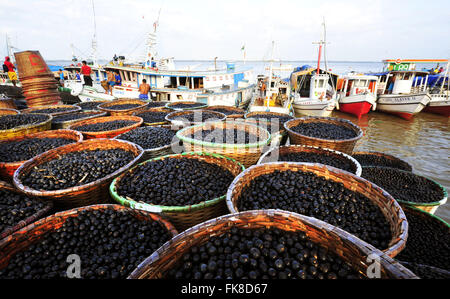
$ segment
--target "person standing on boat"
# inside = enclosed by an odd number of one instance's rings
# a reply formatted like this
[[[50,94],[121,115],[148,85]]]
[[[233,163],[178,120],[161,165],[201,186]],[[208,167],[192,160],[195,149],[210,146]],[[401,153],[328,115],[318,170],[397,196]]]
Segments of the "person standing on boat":
[[[81,74],[82,74],[84,79],[85,85],[90,86],[92,86],[92,79],[91,77],[92,69],[88,66],[86,61],[82,61]]]
[[[261,97],[264,98],[265,98],[266,94],[266,85],[264,81],[262,81],[261,88]]]
[[[8,71],[8,76],[10,80],[14,86],[15,87],[16,87],[17,75],[15,71],[15,66],[11,63],[9,55],[5,57],[4,65],[7,67]]]
[[[58,71],[59,75],[60,81],[61,86],[64,86],[64,74],[62,70],[63,69],[59,69],[59,73]]]
[[[144,79],[143,78],[142,83],[139,87],[139,93],[140,91],[139,99],[149,100],[147,99],[149,99],[148,95],[150,91],[150,85],[146,83],[146,79]]]
[[[122,80],[120,75],[118,71],[116,71],[115,78],[116,85],[121,86]]]
[[[77,81],[78,80],[81,81],[81,77],[79,72],[77,69],[75,77]]]
[[[112,92],[113,88],[116,84],[116,80],[114,75],[112,71],[107,71],[107,76],[108,89],[106,92],[107,94],[109,91],[112,96]]]

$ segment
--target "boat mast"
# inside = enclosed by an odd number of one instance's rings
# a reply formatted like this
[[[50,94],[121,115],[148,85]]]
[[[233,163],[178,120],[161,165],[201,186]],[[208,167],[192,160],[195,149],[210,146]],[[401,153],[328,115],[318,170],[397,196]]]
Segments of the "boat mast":
[[[6,32],[6,46],[7,54],[10,58],[11,63],[15,64],[15,58],[14,54],[12,50],[18,48],[13,47],[11,44],[10,38],[8,34]]]
[[[320,72],[320,64],[322,53],[322,48],[325,44],[324,38],[325,32],[325,23],[323,23],[324,31],[322,32],[322,36],[320,41],[318,42],[313,42],[313,44],[318,44],[319,46],[318,60],[317,69],[317,74],[321,73]]]
[[[273,65],[274,47],[275,41],[272,41],[272,47],[271,56],[269,72],[269,80],[267,89],[267,93],[270,97],[272,95],[268,92],[271,90],[272,79]],[[269,100],[267,100],[267,109],[269,109]]]
[[[95,66],[99,65],[97,63],[97,40],[96,33],[97,35],[96,26],[96,19],[95,12],[94,1],[92,0],[92,5],[94,20],[94,34],[92,42],[92,52],[91,56],[93,61],[93,65]]]

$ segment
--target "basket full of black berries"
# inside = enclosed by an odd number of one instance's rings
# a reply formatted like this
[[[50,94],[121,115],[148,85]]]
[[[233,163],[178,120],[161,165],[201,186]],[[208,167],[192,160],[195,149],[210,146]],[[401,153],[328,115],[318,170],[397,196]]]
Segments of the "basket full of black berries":
[[[66,211],[54,214],[29,225],[0,241],[0,279],[69,279],[73,278],[90,279],[125,279],[147,257],[178,233],[169,222],[157,215],[142,211],[134,210],[118,205],[94,205]],[[80,266],[78,270],[74,267],[69,267],[76,264]]]
[[[388,167],[383,167],[369,166],[367,167],[362,167],[362,177],[381,187],[394,197],[402,206],[406,205],[416,207],[432,214],[434,214],[439,207],[447,202],[448,194],[445,188],[437,182],[433,180],[410,172]]]
[[[85,112],[98,111],[100,111],[98,107],[101,103],[102,104],[109,101],[107,100],[94,100],[96,101],[92,101],[77,103],[74,105],[81,107],[81,110]]]
[[[147,161],[147,160],[176,153],[182,151],[182,146],[179,145],[179,141],[176,135],[176,130],[173,130],[169,124],[164,126],[150,126],[137,128],[117,136],[113,139],[118,139],[128,141],[137,144],[143,148],[144,152],[139,162]]]
[[[96,111],[76,111],[78,112],[69,113],[61,115],[54,116],[52,122],[52,128],[53,130],[58,129],[67,129],[73,124],[79,121],[99,117],[103,117],[107,115],[107,113],[106,112]]]
[[[351,155],[358,140],[363,137],[363,132],[360,127],[345,119],[326,117],[303,117],[288,121],[284,125],[288,133],[290,142],[291,144],[306,145],[332,149]]]
[[[173,110],[168,109],[164,107],[156,107],[152,108],[148,108],[144,110],[142,110],[133,114],[134,116],[141,117],[143,120],[143,124],[146,126],[158,126],[170,124],[165,118],[169,113],[173,112]]]
[[[245,112],[246,111],[242,109],[237,107],[231,106],[216,105],[214,106],[209,106],[202,109],[206,110],[210,110],[218,112],[225,114],[227,119],[229,120],[236,119],[240,119],[244,118]]]
[[[226,121],[224,122],[211,122],[185,128],[178,131],[177,136],[183,143],[186,152],[206,152],[219,154],[233,159],[241,163],[246,167],[256,164],[261,155],[271,141],[271,134],[266,130],[256,125],[237,121]]]
[[[11,185],[0,181],[0,240],[17,231],[29,224],[34,222],[48,215],[53,207],[53,203],[46,201],[42,201],[26,196],[20,192]]]
[[[108,187],[112,180],[137,162],[143,154],[143,149],[137,145],[123,140],[101,139],[92,139],[56,148],[43,153],[26,162],[14,172],[13,183],[18,189],[28,195],[51,201],[58,207],[69,208],[110,202]]]
[[[48,114],[55,116],[60,115],[77,111],[81,111],[81,107],[74,105],[52,105],[50,106],[41,106],[29,108],[23,110],[22,113],[27,114],[27,113],[34,114],[41,114],[39,113]]]
[[[242,211],[266,209],[278,209],[285,210],[316,218],[343,229],[386,253],[393,258],[404,248],[407,239],[408,225],[405,215],[399,204],[387,192],[363,178],[337,168],[322,164],[291,162],[273,162],[250,167],[236,177],[227,192],[227,205],[230,212],[234,213]]]
[[[411,172],[413,169],[411,165],[405,161],[397,157],[385,153],[377,152],[369,152],[360,151],[352,153],[352,157],[354,158],[363,166],[370,166],[389,167]]]
[[[183,154],[163,156],[142,163],[126,172],[114,180],[110,187],[111,196],[120,204],[136,209],[141,209],[161,214],[168,219],[181,231],[207,220],[227,213],[225,201],[225,195],[230,184],[236,176],[244,170],[243,166],[234,160],[216,154],[202,153],[183,153]]]
[[[207,221],[179,234],[156,251],[136,268],[129,277],[133,279],[256,279],[363,279],[373,278],[394,279],[417,279],[416,275],[388,256],[369,244],[338,228],[317,219],[290,212],[278,210],[257,210],[227,215]],[[379,274],[369,270],[374,262],[367,257],[376,258],[379,262]]]
[[[167,108],[176,111],[193,110],[198,109],[202,109],[208,106],[207,104],[199,103],[201,102],[187,101],[177,101],[175,102],[169,102],[164,106]]]
[[[12,180],[15,171],[26,161],[48,150],[69,144],[83,141],[83,135],[79,132],[71,130],[50,130],[26,135],[9,139],[8,140],[0,141],[0,177],[7,180]]]
[[[409,224],[408,237],[405,248],[396,256],[396,260],[413,264],[410,269],[420,276],[428,273],[432,276],[434,272],[443,272],[441,271],[432,271],[436,269],[428,269],[426,266],[437,268],[447,272],[447,278],[450,278],[450,225],[440,218],[420,209],[408,206],[402,206]],[[416,273],[416,267],[420,273]]]
[[[21,114],[10,115],[6,115],[0,116],[0,140],[4,140],[28,134],[40,132],[52,129],[51,128],[52,116],[48,114]]]
[[[98,106],[98,109],[107,113],[112,116],[116,116],[133,115],[133,113],[146,109],[148,102],[142,100],[134,99],[120,99],[116,100],[103,103]]]
[[[362,169],[358,161],[346,154],[333,150],[309,146],[293,145],[281,146],[270,150],[264,153],[259,160],[258,164],[277,162],[294,162],[317,163],[324,164],[344,170],[359,176],[361,175]]]
[[[113,138],[121,134],[129,131],[133,129],[141,126],[143,122],[142,118],[135,116],[124,115],[120,116],[113,116],[97,117],[88,119],[80,120],[76,122],[69,126],[69,129],[75,130],[83,133],[84,139],[107,138]]]

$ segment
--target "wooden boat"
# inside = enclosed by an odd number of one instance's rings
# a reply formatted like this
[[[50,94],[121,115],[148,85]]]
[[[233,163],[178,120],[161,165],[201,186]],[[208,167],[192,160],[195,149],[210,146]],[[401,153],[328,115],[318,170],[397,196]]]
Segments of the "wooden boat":
[[[349,75],[338,80],[338,95],[339,99],[337,107],[340,111],[355,115],[359,118],[363,115],[367,114],[371,109],[376,110],[376,102],[377,96],[376,96],[378,77],[374,76],[360,75]]]

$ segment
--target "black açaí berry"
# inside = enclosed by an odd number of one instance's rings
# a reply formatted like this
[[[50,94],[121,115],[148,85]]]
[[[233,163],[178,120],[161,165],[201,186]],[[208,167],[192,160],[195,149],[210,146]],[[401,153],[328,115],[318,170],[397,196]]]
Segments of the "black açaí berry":
[[[381,156],[373,154],[355,154],[351,156],[356,159],[361,165],[362,166],[377,166],[394,168],[407,171],[411,171],[412,170],[411,166],[407,164],[407,163],[400,160],[394,159],[389,159],[383,156]]]
[[[293,131],[300,134],[311,137],[330,140],[342,140],[349,139],[357,137],[357,135],[354,130],[351,129],[344,126],[329,123],[317,122],[312,122],[310,123],[300,123],[299,125],[289,128]]]
[[[365,278],[334,253],[317,244],[311,242],[304,232],[289,232],[274,228],[260,229],[242,229],[236,227],[221,235],[212,237],[204,244],[192,247],[183,256],[178,264],[167,272],[167,278],[176,279],[338,279],[352,279]]]
[[[165,146],[170,144],[174,141],[174,137],[176,133],[168,128],[160,127],[140,127],[125,133],[118,136],[117,139],[125,140],[140,145],[144,149],[151,149],[160,147]]]
[[[76,140],[61,138],[29,138],[18,141],[12,141],[0,142],[0,162],[12,162],[23,161],[28,160],[42,153],[51,149],[76,142]]]
[[[131,162],[134,158],[133,154],[122,149],[111,149],[109,150],[88,150],[68,153],[59,158],[42,164],[34,168],[28,173],[21,173],[20,178],[24,185],[36,190],[48,190],[48,191],[65,189],[71,187],[84,185],[103,178]]]
[[[110,131],[119,129],[130,126],[136,123],[136,121],[128,120],[114,120],[116,121],[111,121],[99,123],[82,125],[74,127],[73,129],[78,131],[85,132],[97,132]]]
[[[51,116],[43,114],[38,115],[30,114],[18,114],[16,115],[8,115],[0,116],[0,130],[7,130],[22,126],[29,125],[33,125],[37,124],[42,123],[48,120]]]
[[[364,195],[345,188],[343,184],[332,181],[308,172],[282,171],[276,171],[269,174],[260,175],[252,180],[242,191],[237,201],[238,211],[265,209],[279,209],[298,213],[316,218],[341,228],[382,250],[386,249],[392,238],[390,226],[380,208],[373,203]]]
[[[306,152],[294,152],[290,153],[280,154],[277,161],[296,162],[318,163],[322,164],[327,165],[348,171],[348,172],[355,173],[356,169],[356,165],[346,158],[345,157],[339,158],[334,155],[322,153]]]
[[[0,270],[0,278],[19,279],[17,278],[37,279],[68,278],[67,273],[71,263],[67,262],[68,257],[75,254],[80,257],[80,275],[82,279],[125,279],[144,259],[150,255],[163,244],[171,238],[169,232],[158,222],[151,220],[139,220],[125,211],[104,210],[92,211],[81,211],[76,217],[69,217],[60,228],[43,236],[38,242],[23,250],[13,256],[6,267]]]
[[[7,228],[12,227],[16,225],[20,222],[35,214],[44,208],[45,204],[41,201],[7,190],[0,190],[0,234]]]
[[[234,178],[231,172],[217,165],[196,159],[183,158],[179,159],[175,158],[167,158],[162,160],[152,161],[139,166],[122,178],[118,187],[118,194],[123,197],[128,197],[136,201],[140,201],[156,205],[173,206],[181,206],[197,204],[205,201],[214,199],[225,195],[228,188]]]

